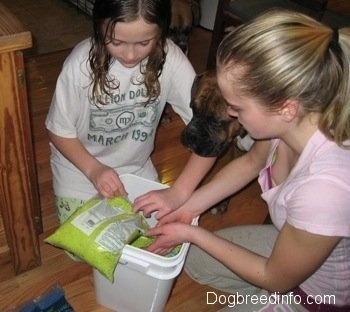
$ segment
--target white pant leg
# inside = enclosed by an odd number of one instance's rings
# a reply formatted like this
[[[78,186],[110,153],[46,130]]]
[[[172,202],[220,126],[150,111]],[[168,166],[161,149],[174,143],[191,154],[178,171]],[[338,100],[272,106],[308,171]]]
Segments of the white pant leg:
[[[292,299],[289,304],[280,304],[266,291],[250,284],[243,280],[215,259],[192,244],[185,263],[185,270],[190,277],[201,284],[205,284],[222,291],[228,293],[226,302],[220,312],[227,312],[231,311],[238,312],[305,312],[307,310],[301,306],[293,303]],[[246,226],[240,226],[224,229],[216,232],[217,235],[245,248],[263,256],[269,257],[278,234],[277,229],[272,225],[248,225]]]
[[[205,284],[225,292],[233,293],[238,291],[244,294],[251,294],[259,292],[260,289],[244,281],[222,264],[196,246],[192,245],[190,248],[185,264],[185,270],[190,277],[201,284]],[[268,257],[271,253],[274,243],[278,233],[277,229],[272,225],[249,225],[247,226],[240,226],[224,229],[216,232],[217,235],[235,243],[261,255]]]

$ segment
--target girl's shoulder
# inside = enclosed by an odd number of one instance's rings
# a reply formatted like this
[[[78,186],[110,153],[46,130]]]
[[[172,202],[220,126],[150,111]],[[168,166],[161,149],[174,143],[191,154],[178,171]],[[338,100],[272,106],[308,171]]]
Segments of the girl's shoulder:
[[[195,74],[194,68],[188,58],[178,46],[174,42],[167,38],[166,53],[166,57],[165,62],[162,73],[163,77],[168,77],[169,79],[176,80],[180,79],[185,76],[190,77],[191,83],[193,81]]]
[[[188,62],[189,64],[189,61],[187,57],[183,52],[171,39],[167,39],[166,50],[167,55],[166,58],[166,63]]]
[[[80,63],[85,60],[87,60],[89,55],[89,51],[91,47],[91,40],[92,39],[88,38],[80,42],[73,48],[71,52],[68,56],[65,61],[65,63],[76,63],[76,62]]]
[[[308,177],[309,183],[317,185],[317,180],[323,183],[327,180],[327,184],[333,184],[335,189],[340,185],[346,186],[348,192],[350,189],[350,149],[346,149],[339,146],[334,142],[330,140],[322,134],[319,130],[311,139],[305,150],[298,161],[298,166]]]
[[[89,51],[91,46],[91,42],[89,38],[78,43],[72,50],[65,60],[62,68],[61,75],[65,75],[67,79],[73,80],[80,79],[76,77],[89,77],[89,61],[88,63],[89,55]]]
[[[337,145],[334,141],[329,140],[321,131],[317,131],[310,140],[307,146],[306,150],[312,159],[321,161],[322,162],[333,162],[336,166],[341,166],[344,160],[347,164],[350,160],[350,149],[341,147]],[[350,166],[348,166],[349,171],[350,170]]]

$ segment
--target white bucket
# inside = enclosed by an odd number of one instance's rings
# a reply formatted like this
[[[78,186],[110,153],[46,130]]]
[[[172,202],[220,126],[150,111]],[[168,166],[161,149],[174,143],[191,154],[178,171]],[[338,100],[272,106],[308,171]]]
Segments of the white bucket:
[[[98,303],[114,311],[123,312],[163,312],[171,290],[174,280],[180,273],[183,267],[189,244],[185,242],[182,246],[178,254],[172,257],[165,257],[128,245],[124,247],[122,254],[114,274],[114,283],[112,283],[103,276],[95,269],[93,271],[95,292]],[[130,202],[133,202],[136,197],[151,190],[163,189],[168,187],[162,184],[129,174],[119,175],[129,195]],[[155,225],[156,221],[153,217],[148,220],[151,226]],[[198,220],[194,220],[195,225]]]

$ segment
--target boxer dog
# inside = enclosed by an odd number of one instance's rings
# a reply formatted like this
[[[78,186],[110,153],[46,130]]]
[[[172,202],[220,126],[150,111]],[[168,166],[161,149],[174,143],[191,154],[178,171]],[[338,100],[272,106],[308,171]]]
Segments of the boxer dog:
[[[174,41],[182,50],[186,55],[188,52],[188,38],[193,26],[197,26],[199,23],[200,15],[200,11],[199,0],[171,0],[171,22],[168,37]]]
[[[224,153],[237,136],[242,134],[242,128],[237,119],[229,116],[226,111],[227,109],[226,103],[220,92],[217,83],[215,70],[210,70],[198,76],[195,80],[192,87],[192,95],[191,106],[193,113],[193,118],[185,128],[181,134],[181,141],[183,145],[198,155],[205,157],[219,157]]]
[[[190,33],[193,27],[199,25],[200,15],[200,9],[199,0],[171,0],[171,21],[169,29],[168,36],[174,43],[180,47],[183,52],[187,55],[189,48],[189,44],[188,42]],[[172,119],[170,107],[166,106],[161,120],[162,123],[170,123]]]
[[[235,157],[243,152],[238,145],[234,144],[237,138],[245,136],[245,132],[239,123],[237,119],[229,116],[226,111],[227,108],[226,103],[219,90],[217,83],[215,70],[210,70],[198,76],[195,80],[192,87],[192,94],[191,107],[193,111],[193,118],[181,133],[181,141],[183,145],[198,155],[205,157],[218,157],[218,160],[207,177],[204,182],[209,180],[213,175],[228,163]],[[226,211],[229,201],[229,197],[210,209],[212,214],[222,213]]]

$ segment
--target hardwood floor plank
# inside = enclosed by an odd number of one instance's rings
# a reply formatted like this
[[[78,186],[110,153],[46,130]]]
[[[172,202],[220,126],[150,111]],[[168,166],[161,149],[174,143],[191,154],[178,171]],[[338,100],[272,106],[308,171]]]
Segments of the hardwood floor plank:
[[[40,235],[42,262],[40,267],[12,278],[6,272],[9,267],[10,254],[0,259],[0,274],[2,278],[0,285],[0,311],[5,311],[25,301],[37,297],[52,285],[59,284],[63,287],[67,298],[77,312],[106,312],[111,311],[99,305],[96,301],[91,268],[85,264],[73,262],[63,251],[43,242],[44,238],[52,233],[59,226],[54,205],[54,196],[52,188],[52,178],[49,161],[50,154],[47,135],[44,123],[57,78],[63,62],[70,51],[70,49],[38,56],[27,56],[26,61],[27,81],[31,115],[33,123],[33,137],[39,185],[40,199],[44,229],[44,233]],[[214,215],[209,212],[203,215],[199,222],[201,226],[209,230],[214,231],[225,227],[246,224],[258,224],[264,222],[267,212],[266,203],[260,198],[260,188],[255,180],[247,187],[230,198],[227,213]],[[156,134],[156,147],[152,157],[162,182],[168,185],[172,184],[183,168],[190,153],[180,145],[179,136],[183,128],[184,124],[176,114],[172,114],[170,123],[163,122]],[[208,291],[213,291],[209,287],[197,284],[188,277],[185,272],[181,272],[175,282],[164,312],[212,312],[224,307],[219,304],[207,304],[206,297]],[[200,29],[194,29],[189,57],[198,73],[205,69],[207,47],[210,41],[210,32]],[[342,2],[333,3],[333,9],[341,10]]]
[[[68,8],[64,0],[40,0],[36,1],[28,0],[4,0],[5,5],[9,5],[18,14],[24,13],[23,22],[30,21],[36,25],[30,25],[35,39],[45,41],[39,42],[40,50],[52,51],[53,46],[58,47],[55,52],[36,55],[31,51],[25,54],[25,61],[29,101],[33,127],[33,137],[39,186],[44,233],[40,235],[40,248],[42,259],[42,265],[35,269],[11,278],[10,250],[1,251],[0,266],[0,311],[5,312],[25,301],[33,299],[55,284],[60,284],[63,288],[67,298],[77,312],[109,312],[110,310],[99,305],[96,301],[91,270],[90,266],[72,261],[63,251],[46,244],[43,240],[57,228],[58,222],[54,206],[54,196],[52,188],[52,178],[49,161],[50,154],[47,135],[44,123],[54,90],[56,81],[64,60],[69,53],[72,45],[67,49],[61,47],[67,45],[66,41],[62,46],[57,38],[66,36],[53,36],[48,32],[47,37],[43,38],[43,32],[38,33],[43,27],[43,15],[47,16],[47,6],[55,6]],[[230,199],[227,212],[223,214],[213,215],[209,212],[200,217],[200,226],[212,231],[234,225],[263,223],[267,213],[267,207],[260,196],[260,188],[255,180],[253,183]],[[170,185],[177,177],[189,156],[189,152],[182,147],[178,139],[180,133],[184,126],[182,121],[176,115],[172,115],[172,121],[161,125],[157,133],[156,148],[152,156],[155,165],[159,173],[162,182]],[[224,307],[219,304],[211,305],[206,303],[206,293],[212,289],[194,282],[182,271],[175,282],[164,312],[213,312]],[[195,26],[190,37],[189,57],[195,69],[199,73],[205,70],[211,36],[211,32]],[[69,35],[72,42],[78,42],[81,38],[81,28],[75,28],[79,11],[69,12],[76,17],[69,24],[66,19],[67,11],[60,9],[50,9],[53,20],[60,21],[57,30],[64,31]],[[329,0],[329,7],[350,17],[349,0]],[[0,232],[0,241],[4,241],[5,237]],[[59,14],[65,15],[60,18]]]
[[[44,237],[49,235],[59,226],[54,206],[54,199],[52,187],[52,179],[49,161],[50,154],[47,136],[44,123],[53,92],[55,83],[62,64],[69,51],[62,51],[42,56],[28,58],[26,65],[30,102],[30,109],[33,123],[34,145],[39,185],[40,201],[42,213],[44,232],[40,237],[41,247],[42,263],[40,267],[0,283],[0,311],[4,311],[25,301],[37,297],[49,287],[57,283],[63,287],[67,298],[77,312],[83,312],[110,311],[96,303],[91,270],[87,265],[73,262],[64,252],[43,242]],[[184,166],[190,154],[180,143],[179,136],[185,124],[173,113],[171,123],[162,123],[156,135],[156,148],[152,156],[155,165],[163,183],[172,184]],[[208,213],[201,218],[200,224],[209,229],[215,229],[234,224],[259,222],[263,219],[262,215],[267,213],[259,207],[261,199],[254,199],[257,195],[257,188],[253,186],[244,193],[235,196],[231,206],[225,215],[212,215]],[[167,312],[196,311],[215,311],[220,307],[206,304],[206,293],[210,288],[194,283],[183,271],[176,281],[165,310]],[[256,212],[256,207],[250,207],[255,204],[261,212]]]
[[[15,307],[20,303],[36,298],[47,290],[51,286],[58,284],[64,287],[69,284],[77,281],[86,276],[91,275],[91,268],[85,264],[74,262],[61,251],[60,253],[46,261],[45,264],[26,273],[24,273],[0,284],[0,293],[2,294],[0,298],[0,311],[6,311]]]

